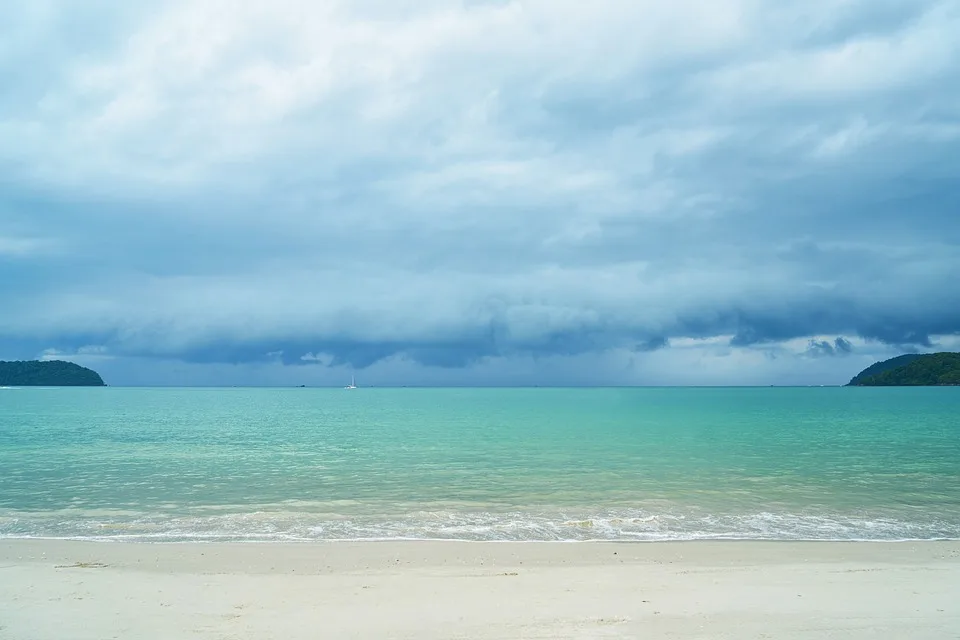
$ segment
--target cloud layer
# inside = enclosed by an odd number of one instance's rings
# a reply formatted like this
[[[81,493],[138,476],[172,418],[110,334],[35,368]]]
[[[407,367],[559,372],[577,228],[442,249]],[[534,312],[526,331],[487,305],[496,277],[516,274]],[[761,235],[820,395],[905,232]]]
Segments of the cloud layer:
[[[302,0],[68,3],[51,0],[14,7],[0,34],[0,228],[0,356],[95,358],[119,383],[328,381],[363,367],[382,383],[718,383],[841,382],[877,357],[908,350],[950,347],[960,330],[960,37],[960,11],[952,1],[818,0],[796,6],[765,0],[720,0],[710,3],[524,1],[308,2]]]

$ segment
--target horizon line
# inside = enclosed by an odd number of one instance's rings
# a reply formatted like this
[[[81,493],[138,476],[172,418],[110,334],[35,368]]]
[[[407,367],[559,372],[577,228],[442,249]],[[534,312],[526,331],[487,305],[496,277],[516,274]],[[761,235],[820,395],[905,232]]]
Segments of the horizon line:
[[[841,384],[748,384],[686,385],[682,384],[646,385],[372,385],[356,387],[356,390],[365,389],[634,389],[731,388],[840,388],[851,386],[847,383]],[[164,389],[306,389],[347,390],[341,385],[219,385],[215,384],[205,385],[165,385],[105,384],[101,386],[85,385],[70,385],[66,386],[46,385],[10,387],[23,389],[36,388],[58,389],[85,388]]]

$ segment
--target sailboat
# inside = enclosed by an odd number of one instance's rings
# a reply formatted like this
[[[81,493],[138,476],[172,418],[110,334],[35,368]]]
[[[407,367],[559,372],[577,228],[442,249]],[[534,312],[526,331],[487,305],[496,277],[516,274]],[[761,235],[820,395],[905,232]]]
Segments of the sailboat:
[[[355,383],[355,377],[351,375],[351,384],[343,388],[348,389],[356,389],[357,387]]]

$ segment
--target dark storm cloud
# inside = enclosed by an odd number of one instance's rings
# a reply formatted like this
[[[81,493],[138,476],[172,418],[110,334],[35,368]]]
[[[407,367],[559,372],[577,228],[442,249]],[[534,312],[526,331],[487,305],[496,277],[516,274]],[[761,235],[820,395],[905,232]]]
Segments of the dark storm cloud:
[[[824,340],[810,340],[806,354],[816,357],[843,355],[849,354],[853,351],[853,347],[851,343],[842,337],[837,337],[832,342]]]

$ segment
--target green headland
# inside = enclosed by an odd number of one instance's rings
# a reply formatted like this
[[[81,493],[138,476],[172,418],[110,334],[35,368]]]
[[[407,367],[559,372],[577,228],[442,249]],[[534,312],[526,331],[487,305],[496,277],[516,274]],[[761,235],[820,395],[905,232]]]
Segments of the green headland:
[[[939,386],[960,385],[960,353],[942,352],[931,354],[907,354],[874,364],[861,372],[851,380],[848,386]]]
[[[0,361],[0,386],[105,386],[101,377],[97,372],[71,362],[61,361]]]

